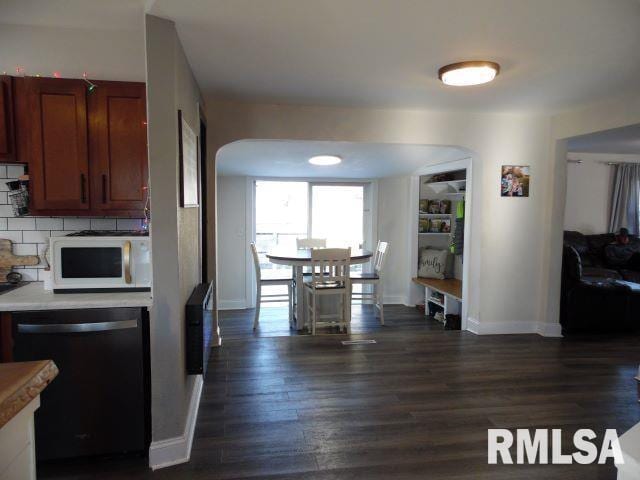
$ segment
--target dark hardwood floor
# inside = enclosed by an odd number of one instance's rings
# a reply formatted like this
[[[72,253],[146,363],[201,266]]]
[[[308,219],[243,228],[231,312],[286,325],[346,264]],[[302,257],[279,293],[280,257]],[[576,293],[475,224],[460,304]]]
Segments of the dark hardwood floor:
[[[252,311],[221,312],[223,346],[213,352],[199,412],[191,462],[151,473],[138,461],[119,461],[42,469],[42,478],[221,479],[249,478],[330,480],[353,479],[616,479],[616,468],[611,465],[487,466],[487,428],[562,428],[567,442],[578,428],[592,428],[601,435],[605,428],[616,428],[620,434],[640,420],[640,411],[634,378],[640,357],[639,337],[587,337],[564,339],[545,338],[535,335],[479,336],[466,332],[446,331],[408,307],[393,306],[386,308],[386,326],[380,328],[369,307],[354,313],[353,338],[375,339],[377,344],[342,346],[345,335],[298,335],[288,329],[285,312],[265,308],[259,332],[252,332]]]

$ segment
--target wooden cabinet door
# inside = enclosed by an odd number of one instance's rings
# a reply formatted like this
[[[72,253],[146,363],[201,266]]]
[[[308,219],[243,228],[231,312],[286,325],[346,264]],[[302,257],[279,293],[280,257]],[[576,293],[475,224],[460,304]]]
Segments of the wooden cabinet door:
[[[0,76],[0,162],[11,162],[16,161],[14,126],[13,101],[12,88],[12,77],[8,76]]]
[[[145,83],[95,81],[97,88],[88,96],[89,128],[92,188],[92,210],[99,214],[142,216],[147,194],[146,190],[148,173],[147,160],[146,94]]]
[[[44,78],[26,78],[26,84],[29,127],[28,157],[32,199],[32,214],[72,214],[86,212],[90,207],[89,189],[90,189],[87,132],[86,83],[81,80]]]

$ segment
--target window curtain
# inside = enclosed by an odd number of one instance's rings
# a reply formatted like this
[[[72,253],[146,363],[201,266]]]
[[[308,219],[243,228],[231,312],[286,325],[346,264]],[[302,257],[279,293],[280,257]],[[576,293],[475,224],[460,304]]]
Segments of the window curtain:
[[[616,169],[613,187],[612,203],[609,228],[610,232],[616,232],[621,228],[627,228],[632,235],[640,235],[640,164],[618,164]]]

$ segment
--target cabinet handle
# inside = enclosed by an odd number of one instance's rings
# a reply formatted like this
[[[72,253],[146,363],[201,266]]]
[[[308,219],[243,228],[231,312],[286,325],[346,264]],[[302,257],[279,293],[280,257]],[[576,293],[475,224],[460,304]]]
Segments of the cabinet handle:
[[[102,174],[102,203],[105,204],[107,203],[107,195],[106,191],[107,187],[107,178],[106,174]]]
[[[132,247],[131,241],[124,241],[123,253],[124,271],[125,283],[130,284],[132,283],[131,271],[132,269],[131,246]]]
[[[19,333],[32,334],[61,333],[78,333],[95,332],[126,329],[136,328],[138,324],[137,320],[134,319],[130,320],[125,320],[106,322],[85,323],[71,324],[18,324],[17,329]]]
[[[86,184],[85,177],[85,176],[82,172],[80,176],[81,197],[81,203],[86,203],[86,187],[85,182]]]

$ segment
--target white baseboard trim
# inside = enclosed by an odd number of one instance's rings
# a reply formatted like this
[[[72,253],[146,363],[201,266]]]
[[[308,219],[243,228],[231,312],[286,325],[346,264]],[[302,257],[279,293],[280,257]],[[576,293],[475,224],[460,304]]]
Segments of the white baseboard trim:
[[[548,337],[563,338],[562,331],[562,326],[558,323],[551,323],[543,322],[539,324],[539,328],[538,332],[541,336]]]
[[[471,317],[467,317],[467,330],[474,334],[479,335],[480,333],[480,325],[478,320]]]
[[[178,464],[189,462],[197,416],[203,385],[203,375],[197,375],[194,384],[191,395],[184,433],[180,436],[152,442],[149,449],[149,467],[154,470],[163,468]]]
[[[235,300],[218,300],[218,310],[237,310],[244,309],[248,308],[247,303],[245,299],[239,299]]]
[[[531,334],[538,333],[538,326],[537,322],[481,322],[479,325],[479,334],[484,335],[509,334]]]
[[[476,319],[469,317],[467,321],[467,330],[478,335],[518,334],[538,334],[545,337],[562,337],[561,330],[561,326],[558,324],[531,322],[480,322]]]
[[[383,300],[383,302],[386,306],[387,304],[404,305],[408,305],[408,300],[406,296],[407,295],[384,295]]]

